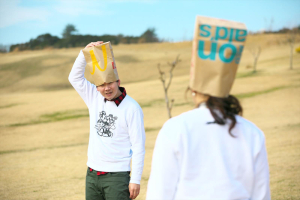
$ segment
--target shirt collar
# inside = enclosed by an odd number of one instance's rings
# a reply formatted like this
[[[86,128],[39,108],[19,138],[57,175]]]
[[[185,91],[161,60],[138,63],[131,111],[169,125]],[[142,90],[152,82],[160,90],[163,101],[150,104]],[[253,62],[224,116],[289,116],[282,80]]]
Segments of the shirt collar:
[[[199,104],[199,108],[207,108],[206,102],[203,102]]]
[[[119,90],[123,93],[118,97],[114,99],[110,100],[109,100],[105,98],[104,97],[104,102],[109,101],[114,101],[117,106],[121,105],[120,104],[123,100],[127,94],[125,88],[123,87],[119,87]]]

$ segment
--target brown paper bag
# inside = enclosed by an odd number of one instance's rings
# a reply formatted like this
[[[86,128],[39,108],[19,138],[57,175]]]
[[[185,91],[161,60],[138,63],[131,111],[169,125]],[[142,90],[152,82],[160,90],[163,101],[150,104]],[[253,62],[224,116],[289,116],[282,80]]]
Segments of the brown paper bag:
[[[192,90],[205,94],[217,97],[226,97],[228,96],[234,81],[238,65],[240,60],[247,34],[246,26],[242,23],[218,19],[199,16],[196,16],[195,31],[193,42],[192,57],[191,66],[190,83],[189,85]]]
[[[110,42],[107,42],[100,45],[87,48],[86,48],[82,50],[85,57],[87,63],[86,67],[89,72],[91,75],[95,85],[98,86],[103,84],[104,83],[108,83],[113,82],[119,80],[118,73],[117,71],[112,47]]]

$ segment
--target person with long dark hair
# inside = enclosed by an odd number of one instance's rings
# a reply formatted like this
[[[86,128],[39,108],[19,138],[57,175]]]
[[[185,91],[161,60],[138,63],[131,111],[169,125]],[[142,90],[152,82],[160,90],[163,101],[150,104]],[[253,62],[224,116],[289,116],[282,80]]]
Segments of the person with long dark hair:
[[[246,199],[270,199],[269,178],[269,173],[264,135],[262,131],[252,123],[241,116],[242,112],[242,107],[236,97],[230,95],[226,98],[220,98],[202,94],[192,90],[193,98],[197,108],[189,111],[171,119],[166,122],[160,132],[157,139],[153,155],[151,175],[148,184],[147,199]]]
[[[264,134],[256,125],[242,117],[243,109],[237,98],[229,94],[232,86],[247,33],[244,24],[205,17],[197,17],[193,48],[190,83],[189,88],[196,108],[170,119],[164,124],[157,137],[152,159],[152,167],[147,190],[147,200],[166,200],[171,199],[182,200],[197,199],[214,200],[218,199],[243,200],[255,200],[270,199],[269,172]],[[229,32],[237,35],[232,42],[233,35],[226,38]],[[215,39],[220,38],[221,30],[223,31],[222,40]],[[239,48],[239,56],[235,50]],[[220,56],[217,60],[216,55]]]

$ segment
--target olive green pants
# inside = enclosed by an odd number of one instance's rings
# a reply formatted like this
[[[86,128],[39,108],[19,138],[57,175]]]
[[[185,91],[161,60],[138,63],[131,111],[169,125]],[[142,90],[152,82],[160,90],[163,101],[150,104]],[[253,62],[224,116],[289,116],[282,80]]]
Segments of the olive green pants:
[[[129,190],[128,186],[129,186],[130,177],[128,172],[111,172],[107,174],[101,175],[98,176],[96,171],[90,171],[88,167],[86,178],[86,200],[130,200],[129,196],[130,196]]]

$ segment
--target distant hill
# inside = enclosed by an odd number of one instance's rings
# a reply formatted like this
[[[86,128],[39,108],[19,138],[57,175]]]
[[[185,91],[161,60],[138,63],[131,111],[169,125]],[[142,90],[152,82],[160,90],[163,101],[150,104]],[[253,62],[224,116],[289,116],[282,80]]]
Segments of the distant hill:
[[[69,34],[62,38],[57,37],[52,35],[48,33],[40,35],[36,38],[32,39],[28,42],[20,44],[11,45],[9,51],[11,52],[15,51],[34,50],[39,50],[47,48],[64,48],[83,47],[92,41],[110,41],[114,45],[120,44],[143,43],[159,42],[160,41],[157,37],[154,28],[148,28],[144,33],[139,36],[123,36],[122,34],[116,35],[107,35],[109,34],[99,36],[93,35],[78,35],[80,34],[74,35]]]
[[[75,60],[81,48],[76,48],[48,49],[32,51],[13,52],[4,54],[0,54],[0,92],[18,92],[56,90],[72,88],[68,81],[68,76]],[[169,68],[168,62],[172,62],[179,53],[181,61],[174,70],[174,77],[189,75],[192,46],[192,42],[169,43],[165,42],[163,43],[122,44],[117,45],[113,45],[114,53],[117,67],[122,84],[125,83],[140,82],[148,80],[157,80],[159,76],[157,66],[159,62],[162,69],[167,72]],[[266,65],[273,60],[289,59],[290,52],[290,48],[286,41],[286,34],[263,34],[259,35],[248,35],[245,47],[239,69],[240,73],[252,72],[253,57],[250,51],[250,47],[255,47],[259,46],[263,49],[258,61],[257,71],[261,71],[261,64]],[[86,78],[92,82],[88,72],[86,73]],[[289,62],[285,62],[288,70]],[[299,42],[295,47],[299,47]]]

